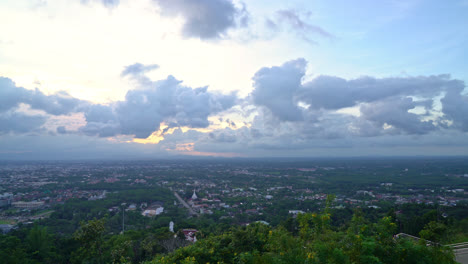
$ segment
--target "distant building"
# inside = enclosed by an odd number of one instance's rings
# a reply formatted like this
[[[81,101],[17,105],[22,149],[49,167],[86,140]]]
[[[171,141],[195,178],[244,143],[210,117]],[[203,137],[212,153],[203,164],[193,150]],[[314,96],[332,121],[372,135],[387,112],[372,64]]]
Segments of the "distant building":
[[[2,199],[4,200],[0,200],[0,207],[6,207],[10,205],[11,203],[11,199]]]
[[[149,216],[147,217],[155,216],[161,214],[164,210],[164,208],[162,207],[158,207],[160,208],[152,209],[144,210],[142,213],[143,216]]]
[[[13,207],[27,209],[31,209],[38,208],[44,205],[44,201],[38,201],[26,202],[20,201],[18,202],[13,202],[12,205]]]
[[[198,198],[196,194],[195,190],[193,191],[192,200],[194,200],[198,199]]]
[[[11,231],[14,227],[13,225],[7,224],[0,224],[0,231],[4,234],[5,234]]]
[[[289,214],[296,215],[300,214],[304,214],[305,212],[301,210],[289,210]]]
[[[199,231],[195,229],[183,229],[182,231],[187,241],[195,242],[197,241],[196,237],[196,233]]]

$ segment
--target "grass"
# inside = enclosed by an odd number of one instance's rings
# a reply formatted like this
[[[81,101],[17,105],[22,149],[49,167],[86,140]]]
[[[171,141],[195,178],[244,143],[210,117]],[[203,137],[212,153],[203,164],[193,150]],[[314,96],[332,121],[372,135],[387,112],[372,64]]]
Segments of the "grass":
[[[0,224],[8,224],[13,225],[17,223],[13,220],[10,220],[0,219]]]
[[[41,215],[45,215],[50,214],[54,211],[50,209],[45,209],[47,210],[41,210],[35,213],[34,212],[34,216]]]

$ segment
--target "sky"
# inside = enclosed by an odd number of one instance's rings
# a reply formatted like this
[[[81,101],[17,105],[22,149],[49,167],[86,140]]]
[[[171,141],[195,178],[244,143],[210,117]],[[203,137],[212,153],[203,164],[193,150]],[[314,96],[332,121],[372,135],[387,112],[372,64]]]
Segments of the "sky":
[[[468,30],[468,0],[406,0],[312,0],[279,1],[274,0],[0,0],[0,144],[0,159],[36,160],[65,159],[151,159],[184,157],[286,157],[423,156],[468,155]]]

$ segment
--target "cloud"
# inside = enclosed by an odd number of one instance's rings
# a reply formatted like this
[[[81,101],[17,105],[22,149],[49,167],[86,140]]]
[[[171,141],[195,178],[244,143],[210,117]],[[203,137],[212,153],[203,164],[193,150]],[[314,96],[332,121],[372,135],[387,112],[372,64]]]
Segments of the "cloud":
[[[313,108],[318,109],[337,109],[354,106],[362,102],[371,102],[380,100],[394,96],[417,96],[427,98],[431,98],[438,95],[443,91],[464,88],[464,83],[459,80],[452,80],[449,75],[433,75],[431,76],[403,77],[380,78],[382,79],[367,76],[349,80],[333,76],[319,76],[307,83],[305,83],[298,93],[300,100],[308,104]]]
[[[297,121],[302,119],[302,114],[296,102],[294,97],[298,89],[301,89],[301,80],[305,73],[306,61],[303,59],[298,59],[296,60],[287,62],[282,65],[269,68],[262,68],[253,76],[254,85],[254,89],[251,95],[254,104],[265,108],[272,112],[273,115],[284,121]]]
[[[209,126],[208,116],[221,112],[230,108],[235,104],[237,97],[235,93],[227,95],[208,91],[207,87],[193,88],[182,85],[182,82],[171,76],[155,82],[143,75],[144,72],[155,68],[155,65],[146,66],[139,63],[126,67],[122,75],[138,76],[138,89],[128,91],[124,101],[115,102],[111,105],[92,105],[84,112],[87,124],[79,130],[87,135],[97,135],[105,137],[119,134],[126,135],[133,135],[138,138],[146,138],[159,129],[163,121],[171,127],[205,128]]]
[[[158,67],[157,65],[145,65],[138,63],[125,67],[121,76],[129,76],[137,82],[138,89],[128,91],[124,101],[114,102],[108,105],[95,104],[77,99],[64,92],[46,95],[37,89],[29,90],[16,86],[14,82],[7,78],[0,78],[0,115],[2,127],[1,132],[23,133],[37,129],[45,123],[49,115],[67,115],[79,112],[83,112],[87,124],[79,128],[78,132],[89,136],[110,137],[118,135],[130,135],[139,138],[145,138],[158,130],[163,122],[173,127],[207,128],[210,124],[207,117],[226,110],[234,106],[237,99],[236,93],[225,95],[215,92],[209,92],[207,87],[193,88],[182,85],[182,82],[169,75],[166,79],[154,82],[145,76],[145,73]],[[30,106],[27,111],[40,110],[45,113],[38,116],[20,112],[20,104]],[[77,133],[61,128],[56,128],[57,133]]]
[[[60,134],[66,134],[67,132],[66,128],[64,127],[66,126],[59,126],[56,128],[56,132]]]
[[[453,122],[453,126],[465,132],[468,132],[468,96],[462,94],[463,90],[460,84],[458,89],[454,89],[448,90],[445,96],[441,100],[443,106],[442,111],[449,120]]]
[[[224,143],[228,142],[229,143],[233,143],[237,141],[237,137],[235,132],[236,131],[229,128],[225,128],[227,129],[215,131],[208,134],[211,140],[216,141],[214,142]]]
[[[82,4],[88,4],[90,2],[98,2],[105,6],[107,8],[112,8],[116,7],[120,4],[120,0],[80,0]]]
[[[8,78],[0,77],[0,112],[16,108],[22,103],[29,105],[32,109],[41,110],[49,114],[56,115],[64,115],[79,111],[79,108],[89,103],[75,98],[63,90],[51,95],[46,95],[36,88],[35,90],[28,90],[21,87],[17,87],[13,81]]]
[[[266,27],[274,31],[280,31],[284,25],[288,30],[293,32],[302,39],[312,44],[316,44],[318,43],[309,36],[314,35],[321,37],[331,39],[335,38],[332,34],[320,27],[312,24],[306,21],[310,16],[310,12],[298,12],[294,10],[290,9],[283,9],[276,11],[275,19],[267,18],[265,22]]]
[[[51,95],[44,95],[41,91],[36,88],[31,94],[29,100],[23,102],[30,105],[32,109],[36,109],[45,111],[47,113],[54,115],[64,115],[79,111],[79,107],[87,103],[71,96],[67,92],[61,91]]]
[[[188,38],[215,39],[225,36],[228,30],[240,26],[247,26],[249,15],[244,4],[242,7],[236,7],[231,0],[152,0],[159,5],[162,15],[173,17],[180,16],[184,21],[182,27],[182,35]]]
[[[6,111],[12,108],[19,106],[19,104],[27,100],[29,96],[29,92],[24,88],[16,87],[15,83],[9,78],[0,77],[0,112]]]
[[[14,133],[17,134],[27,133],[29,132],[38,131],[41,126],[47,121],[47,117],[40,115],[28,115],[23,113],[11,112],[8,112],[0,114],[0,134]]]
[[[90,103],[80,100],[71,96],[66,92],[60,91],[50,95],[46,95],[37,89],[33,90],[28,90],[22,87],[18,87],[10,78],[0,77],[0,122],[1,124],[0,133],[24,133],[36,131],[47,121],[49,115],[59,116],[72,114],[80,111]],[[31,112],[35,110],[44,111],[39,114]],[[21,109],[21,105],[25,105],[27,109]]]
[[[53,159],[57,160],[74,159],[142,159],[150,157],[155,158],[170,157],[170,153],[154,145],[149,145],[134,143],[111,141],[105,138],[91,137],[85,135],[75,134],[56,134],[54,135],[46,134],[38,136],[9,134],[7,135],[2,135],[2,140],[0,140],[0,159],[22,159],[27,160],[38,159],[42,160]]]
[[[106,105],[96,104],[92,105],[90,105],[85,112],[85,118],[87,122],[95,122],[102,123],[113,122],[117,121],[115,114],[112,109],[112,108]]]
[[[372,137],[401,134],[416,135],[427,134],[440,129],[457,129],[463,131],[468,131],[468,96],[461,94],[465,87],[464,81],[451,79],[449,75],[441,75],[406,77],[376,78],[367,76],[349,80],[333,76],[319,76],[306,83],[301,82],[305,74],[306,62],[303,58],[287,62],[280,66],[260,69],[254,76],[254,89],[251,95],[252,102],[259,107],[259,113],[252,124],[252,134],[258,139],[262,137],[279,138],[293,137],[298,140],[308,140],[312,138],[326,139],[352,137]],[[360,116],[354,116],[337,112],[345,108],[354,108]],[[445,94],[440,103],[434,98]]]
[[[422,121],[419,115],[414,113],[409,112],[409,110],[415,108],[418,104],[418,102],[413,101],[413,99],[406,97],[394,97],[387,100],[378,102],[371,104],[365,104],[361,106],[361,111],[362,115],[361,118],[375,123],[378,127],[382,127],[385,130],[397,128],[398,129],[409,134],[425,134],[437,128],[431,121]]]
[[[124,100],[103,104],[95,104],[77,99],[64,92],[46,95],[37,89],[29,90],[17,86],[9,78],[0,78],[0,132],[2,139],[18,142],[20,137],[31,144],[22,143],[16,148],[9,143],[1,143],[5,151],[36,152],[47,143],[40,138],[46,137],[48,142],[52,142],[52,134],[59,139],[61,146],[54,145],[49,153],[52,157],[56,151],[73,150],[73,157],[85,156],[88,150],[83,147],[95,144],[100,148],[96,153],[111,152],[113,148],[130,148],[132,155],[140,157],[164,153],[200,155],[231,155],[235,153],[264,156],[311,156],[326,153],[330,155],[351,155],[371,153],[377,149],[383,153],[398,154],[400,150],[423,154],[433,149],[443,149],[447,154],[450,147],[463,154],[462,146],[468,146],[466,134],[468,130],[468,97],[465,92],[465,83],[447,75],[413,76],[379,78],[368,76],[352,79],[323,75],[304,82],[307,60],[300,58],[277,66],[260,68],[252,77],[254,89],[247,98],[239,99],[235,93],[223,94],[211,91],[206,87],[192,88],[170,75],[165,79],[153,81],[145,75],[158,66],[137,63],[123,68],[122,77],[131,79],[136,88],[128,91]],[[76,114],[83,118],[86,123],[77,129],[59,122],[47,135],[48,118]],[[157,137],[165,137],[151,148],[141,147],[145,154],[136,154],[140,149],[139,145],[121,143],[137,138],[146,138],[157,131]],[[214,116],[218,117],[214,123],[226,128],[213,130],[209,118]],[[65,138],[79,140],[84,146],[62,142]],[[198,128],[210,128],[210,132],[204,132]],[[39,143],[32,144],[35,138]],[[87,137],[91,143],[85,143]],[[346,109],[352,109],[351,114]]]
[[[114,136],[120,133],[121,129],[116,115],[114,111],[112,106],[96,104],[94,105],[90,105],[84,112],[84,116],[86,121],[86,125],[79,128],[79,132],[87,135],[92,136],[96,135],[100,137],[109,137]]]
[[[115,136],[120,133],[121,129],[119,124],[115,122],[108,122],[104,123],[98,122],[86,122],[88,123],[84,126],[79,128],[79,132],[89,136],[93,136],[96,135],[100,137],[110,137]]]
[[[172,76],[168,76],[167,79],[158,81],[143,89],[129,91],[125,97],[125,101],[117,103],[116,108],[116,112],[123,134],[133,134],[139,138],[146,138],[153,132],[159,129],[161,123],[164,121],[175,126],[186,126],[194,128],[201,128],[209,126],[208,117],[211,115],[227,109],[233,106],[236,99],[235,94],[225,95],[217,93],[208,92],[206,87],[193,89],[182,85],[180,81],[176,79]]]
[[[141,75],[145,73],[159,68],[159,65],[156,64],[144,65],[140,63],[134,63],[136,64],[129,65],[125,67],[121,74],[122,77],[124,77],[128,75]]]

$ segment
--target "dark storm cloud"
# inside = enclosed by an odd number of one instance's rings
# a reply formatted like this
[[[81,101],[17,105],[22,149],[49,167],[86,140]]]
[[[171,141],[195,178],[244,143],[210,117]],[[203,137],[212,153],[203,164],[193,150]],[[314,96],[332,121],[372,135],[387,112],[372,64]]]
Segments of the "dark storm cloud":
[[[161,9],[161,14],[165,16],[181,16],[184,21],[182,30],[182,34],[186,37],[192,38],[191,37],[203,39],[215,39],[224,36],[229,29],[247,25],[249,15],[244,4],[238,9],[231,0],[152,0],[157,3]]]

